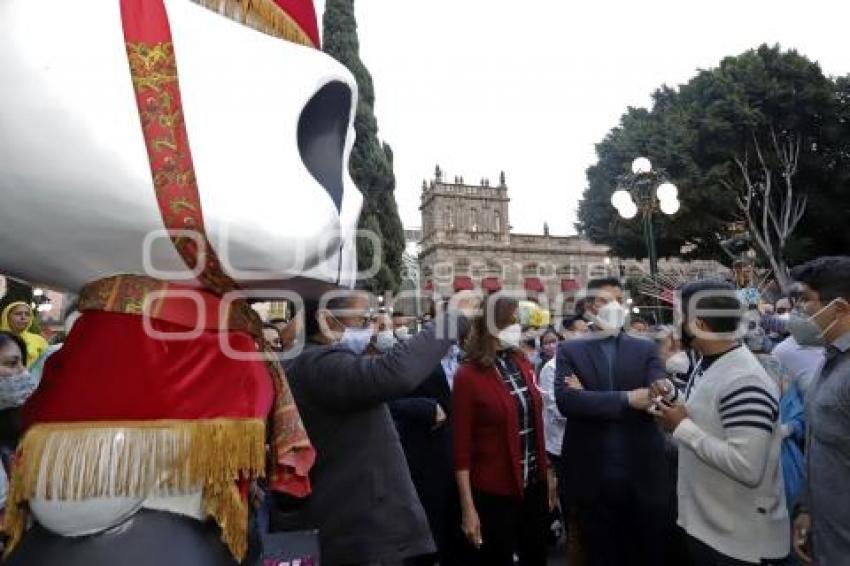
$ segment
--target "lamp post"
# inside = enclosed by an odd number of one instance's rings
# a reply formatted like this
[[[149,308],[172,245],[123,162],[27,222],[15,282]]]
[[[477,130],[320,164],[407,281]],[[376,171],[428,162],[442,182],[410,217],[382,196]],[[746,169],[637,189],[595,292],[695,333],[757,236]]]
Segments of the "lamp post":
[[[611,201],[621,218],[630,220],[641,214],[651,274],[654,279],[658,272],[657,257],[654,230],[654,215],[656,211],[672,217],[679,209],[678,189],[667,177],[663,170],[653,169],[650,161],[645,157],[637,157],[631,165],[632,172],[619,177],[617,190],[613,193]]]
[[[32,301],[30,305],[35,312],[40,314],[50,311],[52,307],[51,301],[44,289],[36,287],[32,292]]]

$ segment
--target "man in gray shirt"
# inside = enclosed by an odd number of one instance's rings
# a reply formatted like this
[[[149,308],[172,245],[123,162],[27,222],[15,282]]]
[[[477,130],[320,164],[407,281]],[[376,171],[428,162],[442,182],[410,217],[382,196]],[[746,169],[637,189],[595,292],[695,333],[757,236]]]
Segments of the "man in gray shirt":
[[[800,299],[797,310],[789,321],[789,329],[801,346],[826,346],[826,360],[821,373],[812,383],[806,399],[806,414],[808,426],[807,451],[807,477],[796,511],[793,546],[805,563],[816,561],[819,566],[844,566],[850,559],[850,492],[846,485],[850,472],[850,257],[822,257],[795,268],[791,274],[800,285]]]

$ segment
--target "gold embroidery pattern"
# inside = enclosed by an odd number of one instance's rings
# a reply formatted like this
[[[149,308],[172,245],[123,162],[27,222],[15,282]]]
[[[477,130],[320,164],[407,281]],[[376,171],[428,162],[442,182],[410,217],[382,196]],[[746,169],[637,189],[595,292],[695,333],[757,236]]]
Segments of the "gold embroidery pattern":
[[[196,238],[174,234],[172,240],[180,255],[191,269],[195,269],[201,259],[205,261],[199,277],[205,287],[219,294],[236,289],[235,281],[225,275],[217,257],[205,235],[198,188],[191,157],[180,99],[175,53],[171,42],[154,43],[128,42],[126,46],[133,84],[136,95],[140,118],[145,137],[156,195],[165,227],[170,230],[189,230],[197,232]],[[198,249],[200,242],[204,250]]]

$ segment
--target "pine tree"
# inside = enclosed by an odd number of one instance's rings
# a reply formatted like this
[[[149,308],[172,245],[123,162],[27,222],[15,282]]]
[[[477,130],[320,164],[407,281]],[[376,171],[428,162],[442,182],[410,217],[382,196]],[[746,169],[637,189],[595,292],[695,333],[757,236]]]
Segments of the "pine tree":
[[[376,274],[366,282],[365,286],[372,291],[397,291],[400,283],[404,245],[404,234],[395,199],[395,179],[393,171],[393,154],[389,145],[381,143],[378,136],[378,127],[374,112],[375,97],[372,77],[360,57],[354,6],[354,0],[327,0],[324,16],[323,48],[326,52],[348,68],[355,77],[359,91],[359,97],[355,120],[356,140],[350,159],[349,167],[353,181],[364,196],[364,204],[359,223],[360,230],[371,230],[379,236],[382,244],[380,268]],[[372,264],[375,253],[370,243],[361,238],[358,242],[358,267],[362,270],[368,269]]]

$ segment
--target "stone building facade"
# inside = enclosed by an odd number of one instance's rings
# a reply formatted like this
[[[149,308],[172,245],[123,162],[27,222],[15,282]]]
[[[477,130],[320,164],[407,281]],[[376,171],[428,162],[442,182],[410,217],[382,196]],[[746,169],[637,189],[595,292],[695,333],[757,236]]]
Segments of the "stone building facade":
[[[500,174],[499,182],[493,185],[485,178],[477,184],[467,184],[459,176],[450,181],[437,166],[433,180],[423,182],[420,207],[422,222],[419,250],[419,280],[422,291],[446,296],[459,289],[506,290],[524,293],[553,311],[567,309],[577,291],[593,278],[610,275],[625,277],[638,277],[649,274],[648,262],[611,257],[608,247],[595,244],[578,236],[553,236],[544,224],[543,234],[520,234],[511,232],[508,189],[504,173]],[[696,277],[719,268],[712,262],[687,263],[687,276]],[[683,272],[682,263],[675,260],[660,260],[659,270]]]

